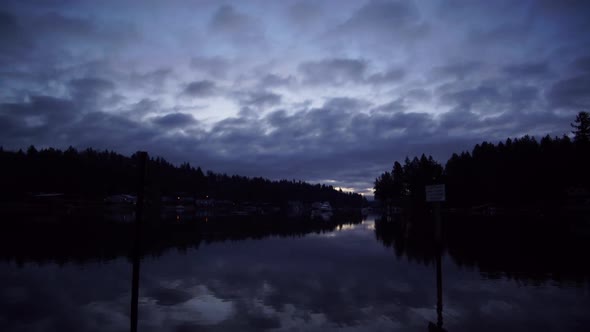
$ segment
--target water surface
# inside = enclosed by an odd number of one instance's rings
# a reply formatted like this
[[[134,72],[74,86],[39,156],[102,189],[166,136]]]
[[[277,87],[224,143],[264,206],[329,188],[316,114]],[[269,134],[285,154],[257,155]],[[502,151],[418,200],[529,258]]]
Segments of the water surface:
[[[428,331],[428,323],[437,321],[437,294],[435,260],[400,252],[400,244],[387,242],[382,234],[376,234],[374,218],[370,217],[359,224],[340,225],[335,230],[294,236],[269,236],[258,239],[203,241],[197,246],[174,247],[142,257],[139,297],[139,331],[300,331],[367,331]],[[4,260],[0,267],[0,331],[129,331],[131,264],[127,257],[116,256],[111,259],[89,260],[65,260],[61,263],[55,260]],[[588,283],[583,275],[577,280],[531,277],[525,274],[515,277],[513,271],[484,271],[476,265],[459,264],[456,256],[446,253],[442,256],[443,308],[443,327],[448,331],[590,331],[590,297]]]

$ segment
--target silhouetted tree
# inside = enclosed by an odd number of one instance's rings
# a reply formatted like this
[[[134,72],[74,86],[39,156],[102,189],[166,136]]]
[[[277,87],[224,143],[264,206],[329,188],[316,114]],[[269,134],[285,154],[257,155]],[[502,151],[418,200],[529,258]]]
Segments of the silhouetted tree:
[[[423,154],[419,160],[416,156],[411,160],[407,157],[403,166],[398,162],[395,162],[392,172],[386,172],[376,179],[374,187],[375,198],[388,204],[415,206],[423,205],[425,200],[424,186],[428,184],[433,184],[440,180],[443,170],[442,166],[435,161],[431,156],[427,157]]]
[[[573,139],[577,142],[589,143],[590,139],[590,114],[587,112],[579,112],[575,120],[575,124],[572,123],[571,126],[575,129],[572,133],[575,135]]]

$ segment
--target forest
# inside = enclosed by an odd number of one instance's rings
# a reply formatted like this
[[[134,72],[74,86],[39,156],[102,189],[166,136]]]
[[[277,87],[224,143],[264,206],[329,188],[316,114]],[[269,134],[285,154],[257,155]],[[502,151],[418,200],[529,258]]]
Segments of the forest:
[[[484,204],[494,204],[500,207],[511,208],[530,208],[546,210],[562,207],[569,204],[580,205],[587,204],[590,187],[590,118],[588,112],[579,112],[573,124],[572,138],[565,134],[561,137],[546,136],[539,139],[526,135],[519,138],[509,138],[496,144],[485,141],[476,145],[472,150],[453,154],[444,166],[433,159],[424,155],[412,159],[406,158],[404,164],[395,161],[392,170],[384,172],[375,180],[374,189],[376,199],[387,204],[409,207],[425,206],[425,186],[431,184],[446,184],[446,205],[452,207],[472,207]]]
[[[26,151],[8,151],[0,148],[0,165],[2,165],[0,198],[5,201],[18,200],[35,193],[63,193],[89,199],[101,199],[109,195],[123,193],[134,194],[137,190],[139,160],[137,154],[128,157],[111,151],[98,151],[90,148],[80,151],[72,147],[65,150],[50,148],[38,149],[31,145]],[[147,197],[158,198],[162,196],[183,194],[198,198],[207,198],[240,202],[260,202],[276,204],[283,204],[290,200],[303,202],[328,201],[335,207],[361,207],[365,199],[359,194],[343,192],[330,186],[293,180],[284,180],[274,181],[259,177],[250,178],[244,176],[221,174],[210,171],[204,173],[200,167],[195,168],[187,162],[177,166],[160,157],[150,157],[147,164],[146,191]]]

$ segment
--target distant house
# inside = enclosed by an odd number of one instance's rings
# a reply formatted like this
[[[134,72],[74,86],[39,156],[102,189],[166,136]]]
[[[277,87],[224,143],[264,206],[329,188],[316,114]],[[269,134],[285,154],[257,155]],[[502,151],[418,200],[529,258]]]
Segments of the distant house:
[[[133,195],[125,194],[117,194],[115,195],[107,196],[104,200],[105,203],[114,204],[124,204],[135,205],[137,202],[137,197]]]
[[[324,221],[329,221],[332,217],[333,215],[332,208],[329,202],[325,201],[326,202],[316,202],[312,203],[311,218],[314,219],[320,219]]]
[[[288,201],[287,206],[287,215],[290,217],[297,217],[303,215],[305,211],[305,207],[303,203],[300,201]]]
[[[575,187],[570,187],[566,190],[567,200],[567,209],[574,211],[583,212],[581,213],[590,211],[590,192],[586,188],[579,186],[573,186]]]
[[[499,211],[497,207],[492,203],[487,203],[485,204],[484,204],[472,207],[471,210],[472,214],[476,215],[491,216],[497,215]]]
[[[332,210],[331,204],[327,201],[323,202],[316,202],[312,203],[312,210],[318,210],[324,212],[331,212]]]
[[[210,208],[214,207],[215,203],[216,202],[212,199],[211,199],[205,198],[207,199],[197,199],[195,200],[195,204],[197,207],[206,208]]]
[[[40,199],[49,199],[60,198],[64,198],[64,194],[62,193],[40,193],[32,195],[33,198]]]
[[[194,205],[195,203],[195,198],[191,195],[190,195],[183,193],[178,193],[173,196],[162,196],[161,198],[161,202],[165,205]]]

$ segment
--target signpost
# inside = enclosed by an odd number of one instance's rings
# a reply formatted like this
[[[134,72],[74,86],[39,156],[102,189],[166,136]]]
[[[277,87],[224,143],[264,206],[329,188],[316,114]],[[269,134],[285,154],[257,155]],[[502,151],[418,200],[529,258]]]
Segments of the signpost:
[[[439,184],[437,185],[429,185],[425,187],[426,189],[426,202],[443,202],[446,200],[445,185],[443,184]]]
[[[141,231],[143,220],[143,210],[144,204],[145,184],[146,172],[148,156],[147,152],[138,151],[138,166],[139,176],[137,197],[136,210],[136,216],[134,238],[133,257],[132,280],[131,308],[130,317],[130,332],[137,332],[138,316],[138,302],[139,280],[140,267],[141,249]]]
[[[446,331],[443,327],[443,320],[442,313],[443,309],[442,296],[442,264],[441,260],[442,250],[441,227],[440,204],[446,200],[445,184],[439,184],[435,185],[430,185],[425,187],[426,197],[426,202],[430,202],[434,204],[435,227],[435,238],[437,249],[436,265],[437,287],[437,324],[430,322],[428,326],[429,332],[437,332]]]

